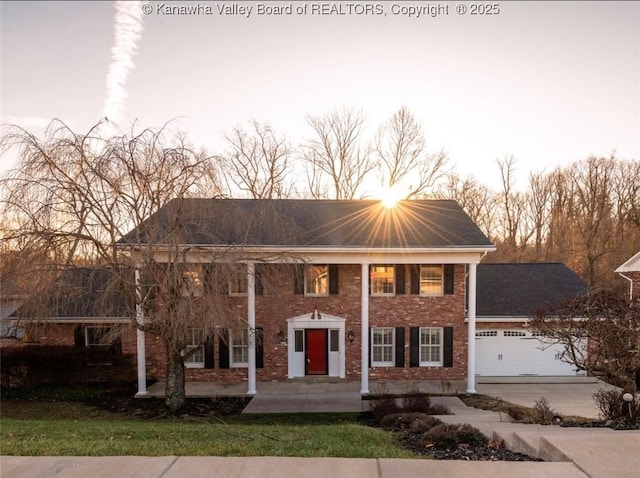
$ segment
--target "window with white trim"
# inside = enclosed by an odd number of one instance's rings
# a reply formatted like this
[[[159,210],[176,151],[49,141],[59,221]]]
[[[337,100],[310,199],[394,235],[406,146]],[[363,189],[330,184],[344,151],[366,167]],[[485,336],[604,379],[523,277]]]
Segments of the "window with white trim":
[[[190,352],[196,349],[192,354],[185,358],[184,363],[187,368],[199,368],[204,367],[205,355],[203,341],[204,343],[204,330],[201,328],[191,328],[188,332],[188,342],[186,347],[183,352],[183,356],[185,356]]]
[[[329,268],[327,264],[321,265],[307,265],[305,268],[305,295],[310,296],[327,296],[329,293]]]
[[[248,330],[245,329],[240,331],[231,331],[230,336],[229,353],[230,351],[230,366],[235,367],[248,367],[249,346],[249,339]]]
[[[443,349],[442,346],[442,328],[436,328],[420,327],[420,366],[442,366],[443,361],[442,356]]]
[[[88,347],[110,347],[112,343],[105,340],[112,330],[111,327],[95,326],[88,326],[84,328],[85,338],[85,345]]]
[[[371,296],[390,296],[395,294],[395,265],[372,265],[370,277],[371,287]]]
[[[234,271],[233,275],[229,281],[229,296],[247,296],[248,285],[247,272],[246,265],[240,265],[237,270]]]
[[[203,270],[201,264],[185,264],[182,273],[182,296],[191,296],[198,297],[203,295]]]
[[[442,296],[444,292],[443,283],[443,269],[442,265],[420,265],[420,295],[425,296]]]
[[[394,336],[395,338],[394,328],[390,327],[373,327],[371,333],[371,366],[394,366]]]

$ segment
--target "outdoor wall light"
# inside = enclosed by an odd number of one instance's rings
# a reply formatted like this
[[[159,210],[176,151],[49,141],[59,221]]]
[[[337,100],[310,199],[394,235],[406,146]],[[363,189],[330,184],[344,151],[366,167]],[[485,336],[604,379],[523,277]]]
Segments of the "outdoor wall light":
[[[284,340],[284,332],[281,330],[279,330],[276,334],[275,336],[278,341],[283,342]]]
[[[351,344],[353,343],[355,339],[355,335],[353,330],[350,330],[348,333],[347,337],[349,341]]]

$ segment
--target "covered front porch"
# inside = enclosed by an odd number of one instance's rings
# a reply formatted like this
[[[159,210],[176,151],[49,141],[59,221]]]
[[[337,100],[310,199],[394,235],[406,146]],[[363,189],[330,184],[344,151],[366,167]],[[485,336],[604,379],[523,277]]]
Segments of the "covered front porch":
[[[285,382],[258,382],[257,387],[258,391],[242,413],[312,413],[335,412],[357,412],[368,411],[368,400],[362,398],[359,382],[328,378],[296,379]],[[464,393],[466,385],[465,381],[447,381],[434,380],[430,381],[371,381],[371,395],[396,394],[416,392],[433,394],[454,395],[458,393]],[[190,398],[229,397],[247,397],[247,382],[187,382],[185,386],[186,396]],[[164,397],[165,382],[157,382],[147,388],[148,392],[143,398],[154,397],[159,398]]]

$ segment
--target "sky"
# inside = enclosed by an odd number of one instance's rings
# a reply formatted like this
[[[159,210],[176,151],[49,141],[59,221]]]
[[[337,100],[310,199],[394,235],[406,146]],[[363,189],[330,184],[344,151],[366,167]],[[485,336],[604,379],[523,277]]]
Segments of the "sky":
[[[311,135],[305,119],[344,107],[362,110],[367,119],[367,134],[371,136],[399,108],[405,105],[421,124],[430,151],[446,151],[454,171],[494,187],[500,185],[497,159],[512,155],[516,158],[518,184],[524,187],[529,171],[549,170],[595,155],[640,160],[640,2],[495,2],[490,12],[472,14],[472,2],[313,2],[261,2],[262,6],[292,6],[281,14],[258,12],[259,2],[141,2],[127,15],[118,17],[115,2],[0,2],[0,122],[20,125],[39,136],[52,117],[61,119],[81,133],[106,115],[124,132],[130,131],[134,121],[138,128],[159,127],[172,120],[171,128],[186,132],[195,146],[221,152],[222,134],[253,119],[268,123],[298,145]],[[195,15],[170,14],[172,6],[194,7]],[[10,167],[16,158],[0,157],[0,170]],[[219,8],[237,12],[220,14]],[[360,14],[369,9],[377,14]]]

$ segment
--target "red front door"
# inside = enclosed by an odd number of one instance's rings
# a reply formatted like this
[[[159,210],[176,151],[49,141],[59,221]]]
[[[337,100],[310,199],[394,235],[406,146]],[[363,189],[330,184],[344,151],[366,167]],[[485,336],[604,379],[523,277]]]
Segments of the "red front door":
[[[306,329],[306,375],[327,375],[328,361],[327,351],[328,347],[327,340],[327,329]]]

